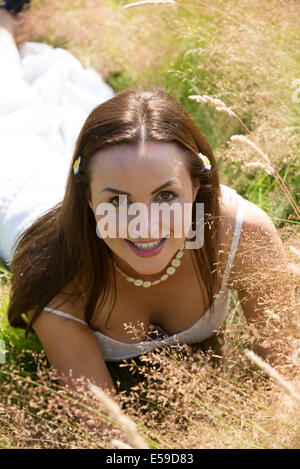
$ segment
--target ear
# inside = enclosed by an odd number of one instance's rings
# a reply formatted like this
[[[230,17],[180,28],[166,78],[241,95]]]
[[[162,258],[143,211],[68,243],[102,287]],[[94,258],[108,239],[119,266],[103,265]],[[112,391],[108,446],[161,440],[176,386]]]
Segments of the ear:
[[[199,178],[194,178],[193,181],[193,201],[195,201],[196,196],[200,187],[200,183]]]

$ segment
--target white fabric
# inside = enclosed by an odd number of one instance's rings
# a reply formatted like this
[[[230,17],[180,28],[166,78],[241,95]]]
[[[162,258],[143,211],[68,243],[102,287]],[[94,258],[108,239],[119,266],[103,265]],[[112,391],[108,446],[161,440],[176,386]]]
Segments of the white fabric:
[[[54,48],[46,44],[31,42],[24,43],[18,50],[9,33],[3,32],[0,37],[0,253],[0,257],[9,263],[12,257],[18,238],[26,228],[43,213],[62,200],[69,168],[77,137],[89,113],[98,105],[114,96],[112,88],[105,83],[99,73],[92,68],[84,69],[78,60],[68,52],[60,48]]]
[[[157,339],[134,343],[127,343],[116,340],[98,331],[93,331],[103,357],[105,361],[120,361],[124,359],[136,357],[148,351],[164,345],[170,345],[175,343],[186,344],[200,343],[213,335],[222,325],[227,315],[230,302],[230,291],[227,286],[227,282],[238,243],[243,220],[244,208],[244,199],[234,190],[225,185],[221,185],[222,189],[229,195],[238,197],[238,207],[235,226],[231,246],[224,273],[220,290],[214,300],[214,311],[211,306],[199,320],[188,329],[179,333],[160,339],[164,332],[160,327],[157,327]],[[75,320],[87,325],[87,323],[69,314],[59,310],[48,307],[44,307],[45,310],[70,319]]]

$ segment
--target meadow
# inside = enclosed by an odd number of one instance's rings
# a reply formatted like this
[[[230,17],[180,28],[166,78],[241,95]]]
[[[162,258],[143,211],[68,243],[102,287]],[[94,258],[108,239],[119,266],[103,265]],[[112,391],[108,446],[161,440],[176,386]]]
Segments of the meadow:
[[[299,1],[270,0],[266,3],[258,0],[232,0],[153,2],[132,6],[126,0],[33,0],[30,9],[16,20],[17,42],[36,41],[64,48],[77,57],[84,67],[94,67],[116,92],[137,86],[160,86],[181,102],[209,141],[217,161],[221,180],[268,213],[280,235],[289,261],[290,275],[281,280],[293,285],[295,307],[289,314],[295,319],[294,344],[300,344],[299,314],[300,294],[300,55]],[[128,360],[119,365],[108,363],[108,367],[120,390],[114,404],[97,391],[68,391],[59,386],[37,336],[32,331],[26,339],[23,330],[10,328],[6,315],[9,299],[10,275],[8,267],[2,262],[0,266],[0,338],[6,349],[5,363],[0,364],[0,448],[120,448],[124,447],[175,448],[300,448],[300,397],[291,382],[299,371],[299,357],[291,370],[263,368],[248,351],[252,348],[251,336],[235,291],[231,292],[230,312],[225,321],[223,334],[198,346],[176,346],[148,353],[135,360]]]

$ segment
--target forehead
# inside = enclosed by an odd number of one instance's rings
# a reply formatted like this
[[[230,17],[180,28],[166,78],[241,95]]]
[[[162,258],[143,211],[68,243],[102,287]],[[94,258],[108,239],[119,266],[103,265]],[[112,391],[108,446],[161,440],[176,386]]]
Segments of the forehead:
[[[104,185],[108,182],[118,184],[133,182],[140,182],[145,185],[150,180],[161,180],[166,178],[175,177],[181,180],[190,177],[185,165],[185,156],[179,146],[171,142],[147,142],[144,144],[137,145],[127,144],[117,145],[101,150],[94,155],[91,167],[91,184],[95,183]]]

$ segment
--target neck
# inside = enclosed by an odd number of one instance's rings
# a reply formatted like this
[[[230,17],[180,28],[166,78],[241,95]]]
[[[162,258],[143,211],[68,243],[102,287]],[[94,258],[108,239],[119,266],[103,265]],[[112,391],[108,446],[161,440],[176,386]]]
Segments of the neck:
[[[133,269],[131,266],[122,259],[117,256],[113,253],[112,257],[115,262],[120,269],[127,275],[136,279],[140,279],[144,281],[153,281],[159,278],[164,272],[168,265],[168,264],[160,271],[156,272],[153,274],[142,274]]]

